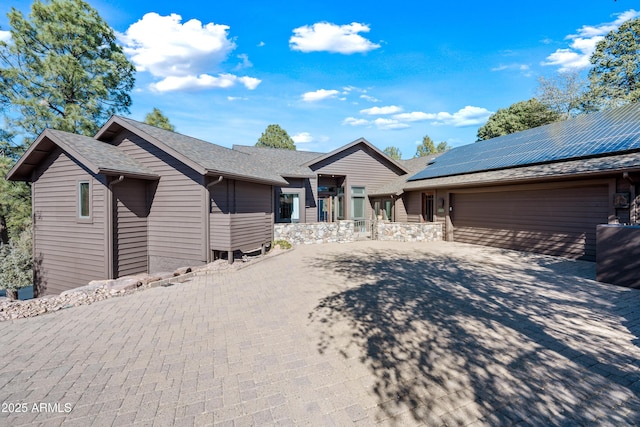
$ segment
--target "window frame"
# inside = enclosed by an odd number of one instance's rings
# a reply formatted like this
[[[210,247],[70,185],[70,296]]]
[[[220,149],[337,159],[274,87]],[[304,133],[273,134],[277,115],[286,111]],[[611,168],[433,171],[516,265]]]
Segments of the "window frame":
[[[92,184],[91,180],[87,179],[77,180],[76,187],[76,198],[77,202],[76,211],[76,218],[78,222],[89,223],[93,221],[93,199]],[[86,207],[88,210],[87,215],[83,215],[83,208],[85,204],[83,201],[84,198],[82,194],[86,194]],[[86,193],[83,193],[83,188],[86,184]]]
[[[304,199],[303,194],[301,189],[291,190],[282,188],[276,197],[276,201],[275,218],[276,223],[299,223],[304,222]],[[284,196],[291,196],[295,198],[297,195],[298,205],[298,219],[294,220],[290,218],[281,218],[281,198]]]
[[[351,210],[350,215],[352,220],[366,220],[367,213],[366,202],[367,198],[366,191],[366,186],[351,186],[350,191],[351,189]],[[363,217],[355,217],[355,203],[356,199],[362,201],[362,211]]]
[[[435,222],[436,213],[435,196],[435,192],[426,192],[422,194],[422,214],[424,222]]]

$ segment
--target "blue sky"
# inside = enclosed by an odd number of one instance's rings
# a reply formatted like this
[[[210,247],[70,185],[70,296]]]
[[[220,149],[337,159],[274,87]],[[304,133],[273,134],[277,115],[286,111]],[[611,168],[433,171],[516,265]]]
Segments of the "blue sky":
[[[510,1],[476,2],[341,1],[305,2],[271,1],[203,2],[91,0],[91,4],[118,33],[121,44],[138,70],[130,117],[140,120],[156,106],[166,114],[179,132],[229,147],[233,144],[253,145],[269,123],[278,123],[295,139],[298,149],[326,152],[363,136],[381,149],[391,145],[400,148],[404,158],[412,157],[424,134],[454,146],[475,142],[476,132],[492,112],[534,96],[539,76],[551,77],[560,71],[588,72],[588,57],[598,39],[627,19],[639,17],[634,0],[614,0],[514,2]],[[6,14],[11,6],[28,13],[31,1],[11,1],[0,6],[0,29],[8,30]]]

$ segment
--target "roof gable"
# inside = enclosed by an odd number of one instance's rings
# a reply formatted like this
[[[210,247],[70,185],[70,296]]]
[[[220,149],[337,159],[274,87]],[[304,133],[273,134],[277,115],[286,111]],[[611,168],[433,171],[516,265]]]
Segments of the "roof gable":
[[[254,158],[247,154],[195,138],[162,129],[130,119],[119,116],[113,116],[101,129],[95,138],[100,140],[107,141],[122,130],[126,129],[146,140],[150,143],[184,163],[202,175],[211,174],[218,174],[232,178],[250,181],[264,182],[272,184],[287,184],[284,179],[264,162],[256,162]]]
[[[640,150],[640,104],[634,103],[617,109],[582,115],[563,122],[559,122],[488,140],[482,141],[452,149],[436,159],[433,165],[411,177],[409,181],[479,172],[593,157]]]
[[[327,163],[331,163],[331,158],[336,157],[355,146],[361,145],[371,152],[389,167],[401,173],[409,173],[408,169],[400,163],[392,159],[380,150],[363,138],[360,138],[331,152],[320,156],[305,163],[305,166],[312,167],[322,162]]]
[[[46,129],[38,137],[27,151],[7,174],[7,179],[30,181],[33,170],[57,147],[59,147],[64,151],[95,174],[112,174],[157,179],[158,175],[112,145],[106,144],[89,137],[51,129]]]

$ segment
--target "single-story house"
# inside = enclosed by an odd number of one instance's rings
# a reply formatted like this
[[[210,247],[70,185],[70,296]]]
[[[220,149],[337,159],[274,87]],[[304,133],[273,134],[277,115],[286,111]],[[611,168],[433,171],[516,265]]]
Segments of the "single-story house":
[[[574,119],[452,149],[441,155],[401,161],[393,160],[362,137],[327,154],[242,146],[230,149],[114,115],[93,138],[46,129],[10,171],[7,178],[32,182],[35,276],[34,281],[40,293],[58,293],[96,279],[114,278],[138,273],[168,271],[182,266],[205,264],[226,253],[231,260],[234,252],[262,249],[272,241],[274,223],[309,223],[347,220],[364,221],[377,217],[396,222],[436,222],[444,224],[445,239],[591,260],[595,258],[595,226],[606,222],[638,223],[640,219],[640,104],[631,104],[619,109],[579,116]]]
[[[136,273],[170,271],[178,267],[205,264],[222,253],[258,249],[271,242],[273,234],[273,185],[288,185],[283,178],[265,164],[258,164],[249,155],[122,117],[114,116],[100,130],[94,138],[53,130],[45,130],[9,172],[8,179],[31,181],[34,229],[35,283],[39,293],[56,293],[85,284],[94,279],[115,278]]]
[[[389,157],[365,139],[360,138],[329,153],[318,153],[234,145],[233,149],[253,156],[256,162],[265,161],[287,181],[286,185],[276,186],[274,194],[275,214],[275,221],[279,223],[299,223],[332,222],[345,219],[356,220],[366,220],[383,210],[390,220],[394,215],[393,204],[371,198],[369,193],[374,189],[409,173],[415,169],[410,169],[408,165],[415,165],[416,161],[397,161]]]
[[[402,163],[391,159],[364,139],[359,139],[328,154],[238,146],[230,149],[115,115],[99,131],[94,138],[48,129],[41,134],[8,174],[7,179],[31,181],[34,228],[35,285],[39,294],[52,294],[83,285],[92,280],[114,278],[141,273],[154,273],[207,263],[225,254],[232,261],[235,250],[245,252],[265,248],[273,238],[274,222],[311,222],[370,218],[373,206],[367,202],[367,190],[409,172]]]
[[[595,261],[596,225],[612,223],[639,224],[640,218],[640,104],[634,103],[617,109],[581,115],[572,119],[452,149],[434,160],[428,167],[387,191],[394,191],[406,202],[407,222],[432,221],[444,223],[446,240],[499,247]]]

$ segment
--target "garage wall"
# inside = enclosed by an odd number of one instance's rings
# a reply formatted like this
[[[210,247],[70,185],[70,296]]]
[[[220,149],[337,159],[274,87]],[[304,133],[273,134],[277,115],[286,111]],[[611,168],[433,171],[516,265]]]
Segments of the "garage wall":
[[[536,189],[516,189],[512,187],[507,191],[497,188],[492,191],[474,192],[451,192],[451,207],[450,217],[453,227],[453,237],[455,241],[528,251],[587,260],[595,260],[596,225],[608,223],[610,208],[610,186],[605,183],[595,185],[577,184],[565,188],[544,187]]]

